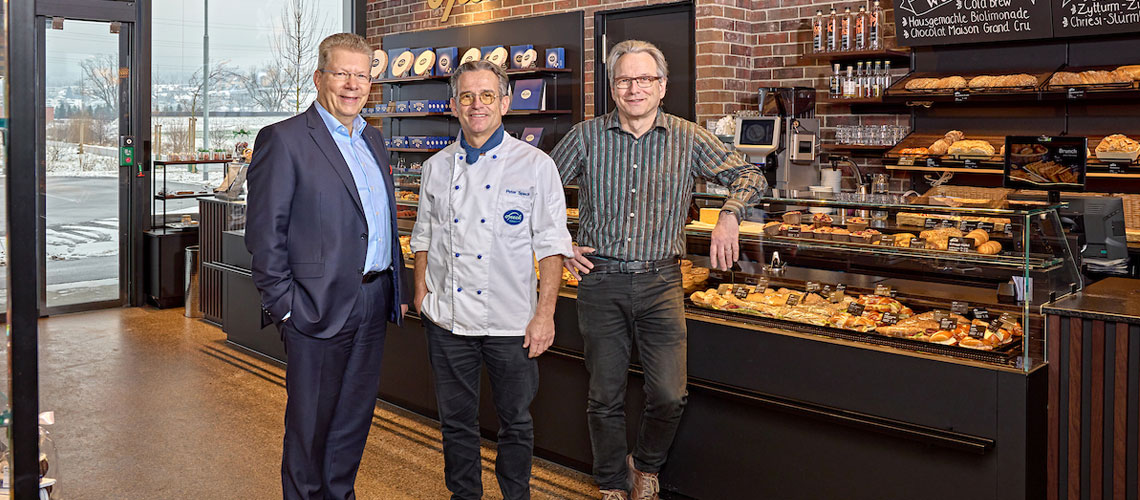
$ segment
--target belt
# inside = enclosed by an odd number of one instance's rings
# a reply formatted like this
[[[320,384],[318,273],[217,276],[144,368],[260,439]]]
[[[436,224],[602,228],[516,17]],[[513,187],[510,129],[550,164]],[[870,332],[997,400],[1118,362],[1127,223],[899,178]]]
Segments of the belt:
[[[587,257],[594,266],[590,271],[592,273],[622,273],[637,274],[651,272],[655,272],[673,266],[679,265],[679,259],[674,257],[653,261],[625,261],[619,260]]]
[[[362,284],[366,284],[371,283],[382,277],[387,276],[392,272],[391,268],[380,271],[372,271],[362,275]]]

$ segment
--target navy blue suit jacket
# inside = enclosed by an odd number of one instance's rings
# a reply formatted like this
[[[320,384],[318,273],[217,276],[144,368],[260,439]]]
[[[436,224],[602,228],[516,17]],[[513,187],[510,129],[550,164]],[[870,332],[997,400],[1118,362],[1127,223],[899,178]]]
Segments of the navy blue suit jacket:
[[[249,188],[245,242],[252,256],[252,276],[261,296],[264,315],[269,321],[279,324],[288,312],[291,325],[301,333],[320,338],[332,337],[343,327],[357,299],[367,248],[367,225],[356,185],[346,162],[314,105],[301,114],[266,127],[259,132],[247,178]],[[362,132],[378,163],[389,195],[389,226],[394,279],[389,321],[402,322],[400,304],[408,302],[409,294],[403,291],[400,277],[403,261],[399,243],[393,182],[381,131],[367,125]]]

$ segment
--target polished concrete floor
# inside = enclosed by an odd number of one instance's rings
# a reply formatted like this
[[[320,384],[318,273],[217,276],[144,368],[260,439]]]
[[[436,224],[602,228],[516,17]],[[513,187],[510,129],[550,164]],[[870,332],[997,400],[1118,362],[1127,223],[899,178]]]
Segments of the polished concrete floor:
[[[59,452],[58,466],[64,498],[71,500],[142,499],[280,499],[280,467],[285,399],[284,367],[226,343],[222,330],[199,320],[183,318],[181,309],[130,308],[61,315],[40,322],[40,368],[41,410],[55,410],[56,424],[49,429]],[[378,404],[357,483],[357,496],[362,499],[446,499],[449,495],[444,485],[439,429],[434,422],[384,404]],[[586,475],[536,458],[531,491],[535,499],[592,499],[597,492]],[[494,443],[485,442],[483,453],[485,498],[501,498],[493,472]]]

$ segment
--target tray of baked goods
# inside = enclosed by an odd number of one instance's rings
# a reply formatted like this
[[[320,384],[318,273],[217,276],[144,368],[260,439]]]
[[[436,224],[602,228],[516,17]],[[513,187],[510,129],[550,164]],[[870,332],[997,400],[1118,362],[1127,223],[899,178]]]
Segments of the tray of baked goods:
[[[1057,91],[1109,91],[1126,90],[1140,88],[1140,65],[1128,65],[1124,66],[1103,66],[1079,68],[1064,68],[1052,74],[1044,86],[1044,90]]]
[[[1136,160],[1140,155],[1140,142],[1124,134],[1113,134],[1104,137],[1090,136],[1088,142],[1088,167],[1096,167],[1119,168],[1124,166],[1135,168],[1140,167]],[[1140,134],[1135,134],[1134,137],[1140,138]]]
[[[1048,79],[1053,71],[1037,72],[1017,72],[964,73],[951,75],[923,72],[913,72],[891,86],[886,93],[888,100],[926,101],[937,100],[947,100],[962,101],[976,97],[983,98],[990,95],[1003,96],[1023,94],[1033,96]]]
[[[920,313],[909,307],[888,287],[876,287],[875,293],[855,293],[851,290],[811,283],[803,284],[803,288],[793,288],[800,284],[782,283],[776,278],[747,279],[750,283],[723,283],[689,295],[688,300],[698,313],[743,322],[920,351],[997,363],[1007,363],[1020,352],[1023,329],[1014,316],[1003,314],[989,320],[975,310],[973,320],[949,310],[934,309]]]
[[[898,165],[926,165],[932,167],[980,168],[982,163],[990,164],[989,168],[1000,168],[1004,161],[1004,150],[1005,136],[988,134],[968,134],[957,130],[952,130],[943,134],[918,132],[911,133],[884,154],[885,158],[898,160]]]

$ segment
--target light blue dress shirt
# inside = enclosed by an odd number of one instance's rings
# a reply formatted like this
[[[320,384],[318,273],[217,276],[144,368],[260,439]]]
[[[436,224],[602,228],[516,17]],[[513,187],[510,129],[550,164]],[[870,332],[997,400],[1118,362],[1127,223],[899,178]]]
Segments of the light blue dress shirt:
[[[378,163],[362,134],[367,122],[358,115],[354,118],[351,136],[346,127],[334,118],[328,112],[320,103],[316,102],[316,107],[334,140],[350,170],[358,191],[367,224],[368,244],[364,266],[365,272],[385,270],[392,266],[389,199],[385,182]]]

